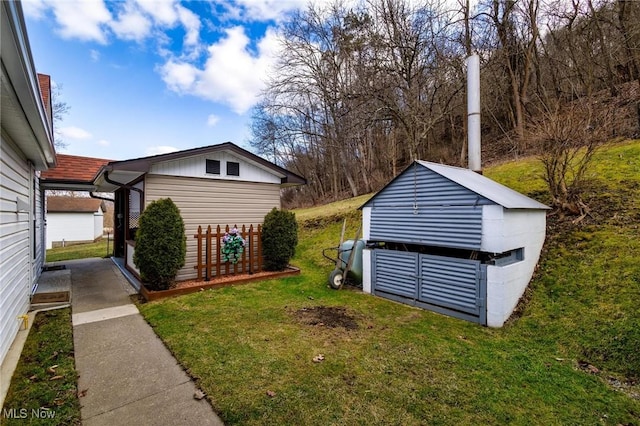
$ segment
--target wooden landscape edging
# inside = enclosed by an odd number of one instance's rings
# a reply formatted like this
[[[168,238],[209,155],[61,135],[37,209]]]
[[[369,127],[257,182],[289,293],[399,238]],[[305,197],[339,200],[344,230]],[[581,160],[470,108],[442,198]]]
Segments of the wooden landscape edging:
[[[219,288],[252,282],[298,275],[300,274],[300,269],[295,267],[288,267],[286,270],[274,272],[267,275],[253,276],[239,276],[235,279],[218,283],[212,282],[202,281],[193,286],[159,291],[153,291],[149,290],[142,284],[140,288],[140,293],[144,298],[148,302],[170,297],[198,292],[202,290]]]

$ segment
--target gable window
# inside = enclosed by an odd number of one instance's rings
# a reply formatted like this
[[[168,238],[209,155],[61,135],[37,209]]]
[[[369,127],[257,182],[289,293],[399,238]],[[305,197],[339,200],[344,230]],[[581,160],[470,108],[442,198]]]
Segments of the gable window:
[[[227,164],[227,175],[230,176],[238,176],[240,175],[239,168],[240,164],[237,162],[233,162],[227,161],[226,166]]]
[[[218,160],[214,160],[206,159],[206,173],[209,174],[215,174],[219,175],[220,173],[220,161]]]

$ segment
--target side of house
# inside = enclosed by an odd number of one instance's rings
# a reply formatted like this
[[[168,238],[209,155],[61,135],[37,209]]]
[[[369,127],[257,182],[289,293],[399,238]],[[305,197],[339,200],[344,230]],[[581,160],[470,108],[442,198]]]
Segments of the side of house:
[[[225,151],[218,151],[186,158],[155,163],[145,178],[145,205],[160,198],[171,198],[181,211],[187,237],[187,253],[184,267],[180,270],[177,280],[196,279],[197,245],[194,236],[199,226],[213,226],[262,224],[265,216],[273,207],[280,208],[280,186],[283,175],[276,175],[273,171],[252,163],[236,153]]]
[[[1,82],[0,191],[0,363],[4,359],[21,325],[20,315],[25,314],[29,307],[31,293],[39,278],[44,260],[44,228],[43,193],[39,185],[39,172],[55,165],[55,153],[53,141],[51,108],[48,76],[38,76],[35,71],[20,2],[0,2]]]
[[[182,177],[170,177],[159,175],[148,175],[145,180],[145,205],[161,198],[171,198],[180,210],[185,226],[185,231],[187,238],[187,253],[184,267],[178,272],[177,280],[196,279],[197,249],[195,235],[199,226],[205,228],[209,225],[215,226],[254,225],[262,224],[265,216],[273,207],[280,208],[280,190],[279,185],[263,183],[236,182],[208,179],[197,179]]]

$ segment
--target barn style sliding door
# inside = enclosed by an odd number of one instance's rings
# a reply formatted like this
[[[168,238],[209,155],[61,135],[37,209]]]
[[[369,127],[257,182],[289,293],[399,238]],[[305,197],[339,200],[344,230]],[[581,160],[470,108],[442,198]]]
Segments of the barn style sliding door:
[[[374,294],[404,303],[486,325],[486,265],[482,265],[481,261],[389,250],[373,250],[372,255],[373,265],[372,290]]]

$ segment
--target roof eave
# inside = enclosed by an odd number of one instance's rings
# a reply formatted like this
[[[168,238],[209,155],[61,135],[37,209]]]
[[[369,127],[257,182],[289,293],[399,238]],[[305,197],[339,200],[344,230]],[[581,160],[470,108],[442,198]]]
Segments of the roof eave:
[[[499,185],[510,191],[517,194],[521,197],[528,199],[527,205],[516,205],[508,203],[502,203],[495,200],[485,194],[479,192],[475,189],[466,186],[461,182],[451,179],[450,177],[443,174],[437,169],[439,167],[444,167],[460,169],[453,166],[448,166],[440,164],[417,160],[413,162],[402,171],[366,202],[357,209],[360,210],[368,206],[377,196],[380,193],[406,172],[410,168],[415,165],[419,165],[426,168],[463,187],[478,194],[479,195],[486,198],[508,210],[550,210],[550,207],[547,206],[497,182],[494,181],[482,175],[477,175],[479,179],[486,179],[490,181],[494,184]],[[430,166],[431,165],[436,166],[436,168]],[[469,170],[471,173],[476,173],[470,170]]]
[[[261,168],[268,170],[281,179],[281,186],[286,187],[305,185],[307,182],[305,178],[287,170],[244,149],[230,142],[226,142],[221,144],[195,148],[187,150],[128,160],[110,162],[105,166],[102,167],[94,179],[94,183],[103,176],[105,171],[113,172],[118,171],[139,172],[141,175],[150,171],[153,164],[182,158],[195,156],[214,152],[225,151],[230,151]]]
[[[79,191],[83,191],[96,192],[97,188],[92,182],[80,181],[57,179],[42,179],[40,183],[41,188],[47,190],[58,190]]]

